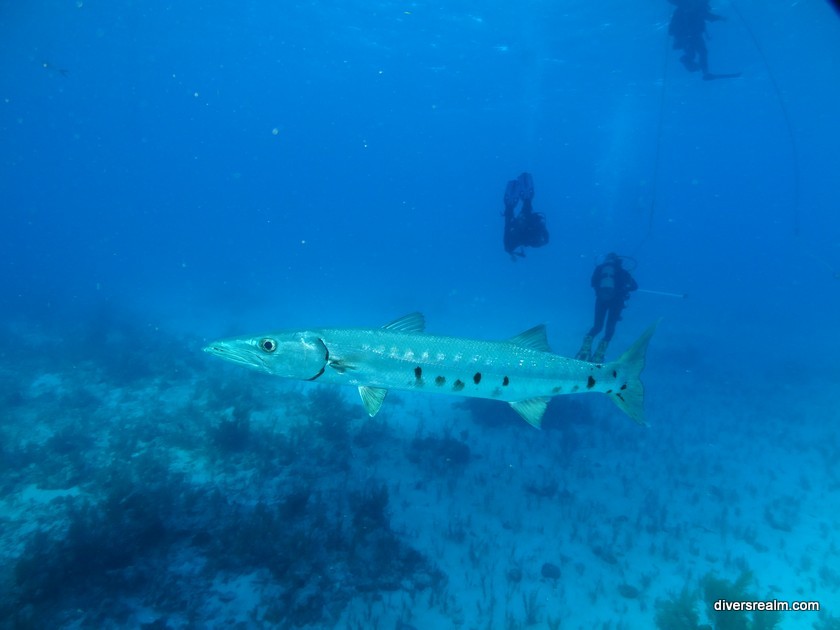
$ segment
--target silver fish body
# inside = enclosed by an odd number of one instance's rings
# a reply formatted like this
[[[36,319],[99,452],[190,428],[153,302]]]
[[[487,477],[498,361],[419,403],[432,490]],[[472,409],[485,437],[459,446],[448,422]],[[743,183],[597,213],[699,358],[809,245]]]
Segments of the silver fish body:
[[[635,421],[644,424],[643,387],[639,376],[644,366],[645,353],[654,325],[616,362],[596,364],[560,356],[550,351],[544,326],[537,326],[505,341],[489,341],[426,334],[424,318],[420,313],[412,313],[381,328],[370,329],[330,328],[290,331],[216,341],[205,348],[207,352],[238,364],[281,377],[358,387],[363,402],[371,417],[378,412],[388,390],[393,389],[491,399],[508,402],[526,421],[538,428],[550,397],[595,391],[606,394]]]

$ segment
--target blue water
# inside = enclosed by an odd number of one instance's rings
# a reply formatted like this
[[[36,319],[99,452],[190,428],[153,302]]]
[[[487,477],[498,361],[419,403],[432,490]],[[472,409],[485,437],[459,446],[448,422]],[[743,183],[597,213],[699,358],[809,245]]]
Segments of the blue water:
[[[708,611],[715,594],[821,602],[820,612],[788,612],[748,627],[831,628],[840,626],[838,415],[840,278],[840,156],[840,20],[828,1],[722,3],[713,9],[728,19],[708,24],[709,69],[739,78],[707,81],[683,68],[668,36],[671,3],[528,2],[506,4],[401,2],[151,3],[80,1],[5,3],[0,8],[0,309],[0,523],[0,614],[2,627],[275,627],[652,628],[741,627]],[[381,325],[411,311],[423,311],[431,333],[500,340],[544,322],[554,351],[572,357],[592,320],[592,266],[609,250],[632,257],[640,289],[630,300],[607,356],[614,359],[651,323],[663,318],[649,350],[645,374],[648,428],[638,427],[598,396],[564,397],[552,402],[542,433],[526,425],[506,405],[392,392],[378,417],[369,420],[354,391],[285,382],[224,364],[200,351],[211,339],[281,328]],[[525,170],[535,177],[534,208],[546,215],[552,242],[513,263],[501,246],[504,184]],[[676,624],[673,610],[696,611]]]

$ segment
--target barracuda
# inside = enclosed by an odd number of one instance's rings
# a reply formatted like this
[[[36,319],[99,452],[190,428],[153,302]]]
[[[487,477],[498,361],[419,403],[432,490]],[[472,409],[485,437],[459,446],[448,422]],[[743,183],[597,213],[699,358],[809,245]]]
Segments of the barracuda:
[[[644,389],[639,376],[644,367],[646,349],[657,325],[651,326],[617,361],[598,365],[551,353],[543,324],[504,341],[488,341],[425,334],[425,318],[419,313],[411,313],[378,329],[330,328],[285,331],[264,335],[233,338],[211,343],[203,350],[234,363],[279,377],[358,387],[365,409],[372,417],[378,412],[388,391],[394,389],[505,401],[532,426],[539,427],[550,397],[561,395],[592,392],[603,393],[636,422],[645,424],[643,405]]]

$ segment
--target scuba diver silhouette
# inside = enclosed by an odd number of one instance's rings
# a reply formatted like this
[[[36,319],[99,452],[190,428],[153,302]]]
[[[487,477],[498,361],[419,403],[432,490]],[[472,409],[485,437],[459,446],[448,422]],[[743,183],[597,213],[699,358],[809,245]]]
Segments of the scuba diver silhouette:
[[[624,269],[622,257],[614,253],[610,253],[605,257],[604,262],[596,266],[593,272],[590,283],[595,292],[596,296],[593,327],[589,331],[584,338],[581,347],[576,356],[577,359],[597,363],[603,362],[606,350],[613,336],[617,322],[621,319],[621,314],[630,293],[638,289],[638,285],[628,270]],[[595,336],[599,334],[604,327],[606,318],[606,328],[604,336],[594,352],[590,355],[591,347]]]
[[[712,13],[709,4],[709,0],[667,0],[676,7],[669,24],[669,33],[673,38],[673,49],[684,51],[680,60],[689,72],[700,70],[704,80],[739,77],[741,73],[723,74],[714,74],[709,72],[708,63],[708,51],[706,45],[706,22],[725,20],[725,17]]]
[[[533,211],[532,204],[534,193],[533,178],[528,172],[524,172],[516,179],[508,182],[504,196],[504,216],[505,222],[503,239],[505,251],[510,255],[512,260],[516,261],[517,257],[525,257],[524,247],[542,247],[548,243],[549,237],[544,214]],[[518,215],[513,212],[521,199],[522,207]]]

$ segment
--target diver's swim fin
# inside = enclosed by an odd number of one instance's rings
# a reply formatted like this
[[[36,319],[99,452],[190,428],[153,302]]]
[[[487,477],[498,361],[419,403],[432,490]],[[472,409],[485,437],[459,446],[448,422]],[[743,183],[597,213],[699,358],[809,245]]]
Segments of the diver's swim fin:
[[[739,73],[729,73],[721,74],[707,73],[703,75],[703,80],[712,80],[734,78],[738,78],[742,76],[742,73],[738,72]]]
[[[520,197],[520,184],[519,180],[510,180],[507,184],[504,196],[504,202],[506,209],[513,209],[519,201]]]

